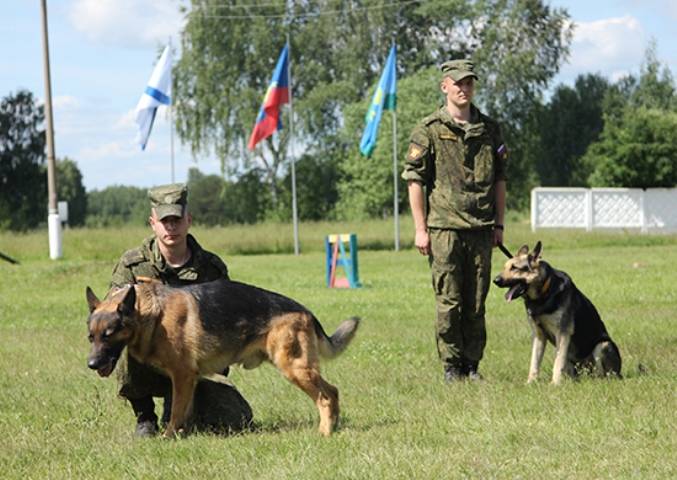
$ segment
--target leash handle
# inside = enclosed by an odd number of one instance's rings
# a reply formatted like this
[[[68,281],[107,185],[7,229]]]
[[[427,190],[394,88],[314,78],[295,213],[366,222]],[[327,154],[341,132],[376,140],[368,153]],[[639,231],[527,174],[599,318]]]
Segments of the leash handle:
[[[497,245],[498,247],[505,256],[509,259],[513,258],[513,256],[510,252],[501,241]]]

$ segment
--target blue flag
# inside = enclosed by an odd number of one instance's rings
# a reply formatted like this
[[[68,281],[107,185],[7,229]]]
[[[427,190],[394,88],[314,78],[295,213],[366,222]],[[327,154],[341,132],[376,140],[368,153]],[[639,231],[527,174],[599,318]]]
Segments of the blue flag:
[[[136,122],[139,126],[139,130],[137,140],[144,151],[154,122],[157,109],[160,105],[171,105],[171,64],[172,64],[170,47],[168,45],[164,50],[138,103],[136,109]]]
[[[360,150],[362,154],[368,157],[371,155],[376,145],[378,130],[383,110],[395,110],[396,106],[396,46],[393,45],[388,56],[385,67],[365,118],[366,126],[360,144]]]

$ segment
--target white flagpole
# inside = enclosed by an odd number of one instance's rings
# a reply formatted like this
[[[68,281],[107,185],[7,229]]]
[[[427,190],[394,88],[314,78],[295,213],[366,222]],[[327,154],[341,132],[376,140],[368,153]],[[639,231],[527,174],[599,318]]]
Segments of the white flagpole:
[[[42,41],[45,90],[45,106],[47,161],[48,201],[48,234],[50,259],[55,260],[60,259],[63,253],[62,242],[62,233],[61,222],[58,214],[56,180],[56,165],[53,122],[51,80],[49,53],[48,24],[46,0],[41,0]]]
[[[171,183],[175,183],[175,168],[174,145],[174,133],[173,116],[174,92],[172,92],[172,99],[169,105],[170,140],[170,148],[171,170]],[[170,67],[170,86],[172,83],[173,79],[172,75],[173,73],[171,64]],[[170,35],[169,40],[170,55],[171,55],[172,45],[172,40]]]
[[[293,119],[293,102],[292,87],[291,64],[291,51],[290,34],[287,32],[288,60],[288,81],[289,103],[289,125],[290,131],[288,143],[288,153],[290,158],[291,168],[292,196],[293,225],[294,241],[294,251],[295,255],[299,255],[300,251],[299,246],[298,219],[297,208],[296,183],[295,166],[293,143],[294,138]]]

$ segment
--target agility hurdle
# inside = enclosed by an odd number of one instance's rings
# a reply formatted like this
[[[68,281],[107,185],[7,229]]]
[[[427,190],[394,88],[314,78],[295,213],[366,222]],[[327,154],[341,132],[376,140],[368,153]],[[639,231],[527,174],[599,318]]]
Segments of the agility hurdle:
[[[357,238],[356,234],[333,234],[325,236],[326,265],[326,283],[329,288],[358,288],[362,285],[359,280],[358,257]],[[338,267],[343,267],[346,276],[337,278],[337,271]],[[349,249],[347,253],[344,243],[348,243]]]

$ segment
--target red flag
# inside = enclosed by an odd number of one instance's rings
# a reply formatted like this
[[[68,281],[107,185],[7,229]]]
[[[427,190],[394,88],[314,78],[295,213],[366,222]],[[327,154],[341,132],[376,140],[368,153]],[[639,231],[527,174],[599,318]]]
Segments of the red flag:
[[[277,130],[282,128],[280,116],[280,109],[282,105],[289,102],[288,69],[288,45],[285,45],[280,55],[273,75],[248,143],[248,149],[253,150],[258,143],[271,135]]]

